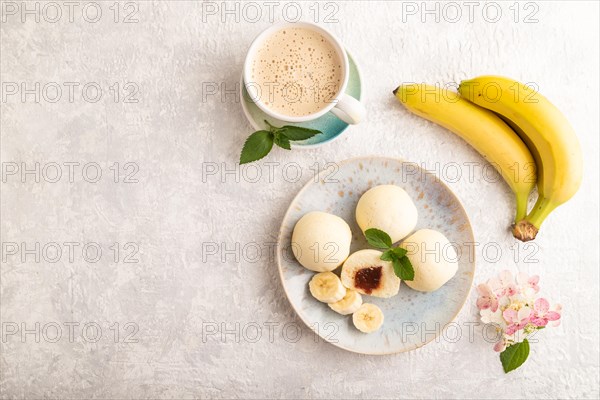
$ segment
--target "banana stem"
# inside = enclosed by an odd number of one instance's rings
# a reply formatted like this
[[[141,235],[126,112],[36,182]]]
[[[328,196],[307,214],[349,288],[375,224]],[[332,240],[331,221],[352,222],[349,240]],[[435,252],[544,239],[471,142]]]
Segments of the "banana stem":
[[[524,242],[526,242],[535,239],[538,232],[538,228],[525,219],[523,219],[514,224],[512,232],[514,237]]]
[[[525,218],[527,214],[527,209],[528,203],[529,193],[522,192],[518,192],[517,194],[516,192],[516,208],[515,223]]]
[[[527,220],[532,223],[535,227],[540,228],[542,223],[547,217],[558,205],[550,199],[540,196],[537,201],[532,210],[527,217]]]
[[[541,225],[546,218],[558,205],[550,199],[540,196],[529,215],[523,219],[519,219],[513,227],[513,236],[518,239],[524,242],[535,239]]]

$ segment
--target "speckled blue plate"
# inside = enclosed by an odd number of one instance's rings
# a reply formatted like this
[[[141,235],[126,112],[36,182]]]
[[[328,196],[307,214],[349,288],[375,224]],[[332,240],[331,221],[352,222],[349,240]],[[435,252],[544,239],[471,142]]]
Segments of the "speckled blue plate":
[[[420,347],[440,336],[444,328],[456,317],[466,300],[472,284],[475,269],[474,240],[469,220],[459,200],[437,177],[414,164],[391,158],[367,157],[347,160],[338,164],[339,169],[322,171],[317,182],[313,179],[302,188],[291,204],[283,220],[279,237],[278,265],[284,289],[293,307],[303,321],[325,340],[343,349],[363,354],[387,354],[409,351]],[[370,188],[381,184],[394,184],[404,188],[414,201],[419,213],[417,229],[428,228],[439,230],[455,245],[459,259],[458,273],[445,285],[433,293],[424,293],[412,290],[402,282],[398,296],[387,299],[363,296],[363,302],[375,303],[383,310],[385,322],[379,331],[369,334],[362,333],[353,326],[351,316],[342,316],[333,311],[325,304],[314,299],[308,289],[308,283],[314,273],[299,265],[290,250],[291,234],[296,223],[306,212],[319,210],[338,215],[348,222],[353,234],[351,252],[369,247],[355,220],[355,207],[361,195]]]
[[[297,123],[291,123],[278,120],[266,115],[250,98],[247,92],[242,78],[240,86],[242,108],[246,117],[254,129],[259,130],[268,128],[264,121],[266,119],[275,126],[292,125],[297,125],[308,128],[319,130],[323,133],[304,141],[292,142],[292,147],[297,148],[312,148],[329,142],[341,135],[346,130],[349,125],[336,117],[330,112],[315,120],[307,122]],[[357,64],[347,51],[350,69],[349,81],[345,93],[359,100],[360,100],[363,92],[361,76]]]

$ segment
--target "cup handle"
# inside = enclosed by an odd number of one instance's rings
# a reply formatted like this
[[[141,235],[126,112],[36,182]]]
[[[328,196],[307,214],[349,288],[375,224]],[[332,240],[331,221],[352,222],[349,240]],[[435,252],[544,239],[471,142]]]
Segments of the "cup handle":
[[[366,110],[363,104],[358,100],[353,97],[346,94],[343,94],[341,98],[337,102],[334,108],[331,109],[331,112],[337,117],[343,121],[349,124],[358,124],[364,118],[366,114]]]

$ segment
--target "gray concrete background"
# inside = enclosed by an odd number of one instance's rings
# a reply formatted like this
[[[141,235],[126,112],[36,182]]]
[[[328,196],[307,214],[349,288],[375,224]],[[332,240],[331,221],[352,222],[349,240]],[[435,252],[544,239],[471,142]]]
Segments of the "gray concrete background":
[[[151,2],[3,2],[0,32],[2,215],[0,398],[433,398],[549,398],[597,398],[599,394],[598,157],[598,4],[594,2],[536,2],[475,7],[470,18],[468,5],[458,3],[463,15],[457,20],[457,11],[438,3],[439,16],[424,13],[422,2],[330,2],[301,4],[302,19],[316,21],[336,32],[359,61],[365,81],[368,120],[322,148],[305,151],[275,151],[256,168],[236,168],[240,149],[251,128],[243,115],[235,92],[246,50],[254,36],[269,25],[269,8],[275,21],[295,18],[296,5],[256,3],[263,15],[254,23],[255,11],[239,3]],[[563,303],[563,325],[541,332],[524,367],[508,376],[478,327],[470,339],[467,324],[478,321],[474,292],[456,320],[462,335],[455,341],[453,333],[412,353],[380,357],[353,355],[315,338],[295,315],[283,293],[272,251],[281,219],[296,191],[329,163],[361,155],[386,155],[417,162],[437,173],[455,191],[469,213],[478,242],[477,284],[506,268],[541,275],[542,291],[554,302]],[[498,73],[533,83],[568,116],[584,148],[585,178],[579,194],[549,217],[534,245],[516,244],[506,229],[514,208],[508,186],[483,178],[484,159],[452,133],[405,113],[390,94],[400,82],[446,83],[485,73]]]

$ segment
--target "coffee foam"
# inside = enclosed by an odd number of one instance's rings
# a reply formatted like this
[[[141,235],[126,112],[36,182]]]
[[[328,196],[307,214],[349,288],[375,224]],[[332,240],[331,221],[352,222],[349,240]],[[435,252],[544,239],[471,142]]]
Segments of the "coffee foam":
[[[290,116],[306,116],[319,111],[328,106],[336,96],[342,83],[342,63],[337,51],[331,42],[319,32],[304,28],[283,28],[265,39],[252,61],[251,70],[251,80],[260,90],[260,100],[270,109],[278,113]]]

